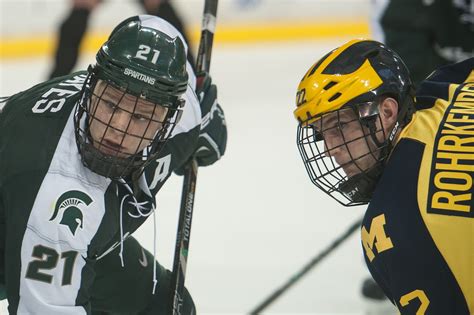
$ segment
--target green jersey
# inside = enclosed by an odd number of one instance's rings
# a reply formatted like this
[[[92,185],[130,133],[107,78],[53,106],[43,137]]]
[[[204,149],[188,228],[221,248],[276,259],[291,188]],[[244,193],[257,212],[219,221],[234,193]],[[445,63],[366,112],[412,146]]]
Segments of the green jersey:
[[[118,246],[138,228],[155,209],[155,195],[173,171],[184,164],[195,150],[201,125],[201,110],[194,90],[195,78],[191,78],[184,96],[186,103],[182,117],[157,159],[148,165],[139,179],[133,183],[112,180],[94,173],[83,165],[77,146],[73,120],[86,72],[79,72],[43,83],[0,102],[0,258],[0,283],[6,283],[9,303],[9,312],[14,313],[62,314],[85,314],[90,312],[90,289],[94,279],[94,263]]]

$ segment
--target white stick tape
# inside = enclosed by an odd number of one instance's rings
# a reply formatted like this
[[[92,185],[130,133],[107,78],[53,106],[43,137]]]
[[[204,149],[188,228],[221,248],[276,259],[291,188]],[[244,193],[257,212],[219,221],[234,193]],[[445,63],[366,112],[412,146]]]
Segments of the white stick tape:
[[[214,34],[216,26],[216,17],[211,14],[207,13],[203,16],[202,26],[202,30],[206,30],[209,31]]]

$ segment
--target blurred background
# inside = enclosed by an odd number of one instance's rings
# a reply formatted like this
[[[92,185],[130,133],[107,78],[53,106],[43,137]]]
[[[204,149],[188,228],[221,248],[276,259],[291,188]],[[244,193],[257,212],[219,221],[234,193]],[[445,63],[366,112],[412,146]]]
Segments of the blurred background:
[[[343,208],[321,193],[310,183],[296,147],[296,122],[293,116],[295,91],[300,79],[309,67],[330,50],[355,37],[372,37],[369,20],[371,13],[369,0],[220,0],[211,70],[214,82],[218,85],[219,99],[226,114],[229,133],[227,153],[218,164],[199,170],[186,283],[192,294],[199,314],[246,314],[341,234],[363,214],[364,208]],[[0,96],[11,95],[47,79],[52,67],[59,26],[70,11],[70,2],[66,0],[0,0],[1,19],[0,66]],[[266,310],[267,314],[390,314],[391,308],[382,304],[362,298],[361,285],[367,274],[357,231]],[[143,12],[142,6],[131,0],[106,0],[91,13],[88,30],[82,43],[78,62],[73,69],[86,69],[87,65],[94,62],[94,54],[116,24],[125,18]],[[182,178],[173,176],[157,196],[158,260],[171,269],[180,199]],[[204,0],[174,0],[173,4],[186,26],[192,47],[197,50]],[[135,234],[146,248],[153,249],[153,222],[148,222]],[[0,314],[6,313],[6,303],[1,303]]]

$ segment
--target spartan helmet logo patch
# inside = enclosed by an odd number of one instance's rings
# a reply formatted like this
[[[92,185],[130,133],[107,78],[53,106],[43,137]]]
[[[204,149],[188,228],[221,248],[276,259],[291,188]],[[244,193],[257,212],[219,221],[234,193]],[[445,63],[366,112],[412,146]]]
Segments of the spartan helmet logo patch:
[[[75,190],[64,192],[57,200],[53,214],[49,221],[54,221],[60,212],[62,212],[62,216],[59,223],[68,227],[74,236],[79,226],[82,230],[83,226],[83,214],[80,208],[81,204],[87,206],[93,201],[91,197],[83,192]]]

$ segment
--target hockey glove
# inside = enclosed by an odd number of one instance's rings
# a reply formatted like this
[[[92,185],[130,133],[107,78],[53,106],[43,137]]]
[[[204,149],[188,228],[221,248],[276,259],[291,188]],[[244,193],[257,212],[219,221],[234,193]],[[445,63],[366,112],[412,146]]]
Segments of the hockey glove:
[[[220,159],[225,152],[227,139],[227,131],[224,113],[217,100],[217,89],[216,85],[212,83],[210,76],[206,75],[198,77],[198,83],[202,82],[201,87],[196,91],[200,101],[201,110],[202,114],[201,127],[198,143],[194,156],[199,166],[208,166]]]
[[[193,157],[197,162],[199,166],[208,166],[219,160],[224,153],[226,148],[227,136],[227,132],[226,123],[223,111],[219,104],[217,102],[217,89],[216,85],[212,84],[211,79],[207,74],[197,77],[198,85],[202,87],[197,89],[196,93],[199,98],[202,116],[200,132],[195,151],[194,152]],[[183,175],[186,164],[175,170],[176,175]]]

